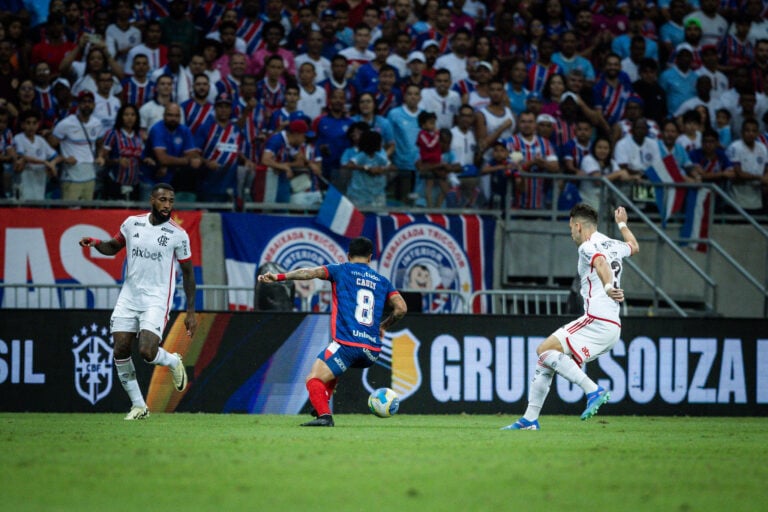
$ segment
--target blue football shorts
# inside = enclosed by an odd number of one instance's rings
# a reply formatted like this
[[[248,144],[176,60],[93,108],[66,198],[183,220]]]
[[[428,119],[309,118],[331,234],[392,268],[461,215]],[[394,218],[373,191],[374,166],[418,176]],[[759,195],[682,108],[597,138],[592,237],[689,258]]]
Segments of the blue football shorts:
[[[357,347],[340,344],[334,341],[328,345],[328,347],[320,352],[317,357],[326,363],[336,378],[341,375],[349,368],[365,368],[371,366],[379,358],[379,352],[373,351],[367,348]]]

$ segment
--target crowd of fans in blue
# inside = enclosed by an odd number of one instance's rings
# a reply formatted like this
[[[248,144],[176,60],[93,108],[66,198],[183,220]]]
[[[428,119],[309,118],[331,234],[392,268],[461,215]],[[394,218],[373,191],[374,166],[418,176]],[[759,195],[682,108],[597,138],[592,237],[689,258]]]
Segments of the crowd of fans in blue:
[[[317,204],[331,183],[359,206],[413,205],[417,206],[538,209],[577,198],[598,207],[601,187],[591,180],[574,183],[529,177],[526,173],[551,173],[606,177],[641,201],[648,192],[646,171],[653,160],[672,158],[685,182],[718,182],[743,209],[764,212],[768,157],[768,7],[763,0],[452,0],[245,0],[221,1],[148,0],[5,0],[0,22],[0,158],[3,166],[2,195],[23,200],[59,198],[70,200],[145,198],[156,182],[172,183],[181,201],[217,202],[244,199],[280,203]]]

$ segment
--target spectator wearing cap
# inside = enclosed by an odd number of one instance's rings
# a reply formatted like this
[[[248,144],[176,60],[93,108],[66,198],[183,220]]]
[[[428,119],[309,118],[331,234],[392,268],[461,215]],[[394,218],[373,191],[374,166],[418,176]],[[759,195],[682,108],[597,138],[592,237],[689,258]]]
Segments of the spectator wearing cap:
[[[177,201],[194,201],[197,197],[199,173],[202,162],[200,155],[200,149],[194,144],[194,136],[190,130],[182,121],[182,111],[178,104],[170,103],[164,107],[162,120],[154,124],[149,131],[145,145],[145,154],[154,160],[156,166],[145,166],[140,177],[140,198],[144,200],[149,198],[154,185],[161,182],[170,184],[175,188]]]
[[[642,32],[646,17],[644,11],[635,9],[631,11],[629,15],[628,28],[627,32],[621,34],[615,37],[611,43],[611,51],[617,54],[623,59],[630,55],[630,46],[634,37],[643,37],[645,41],[645,52],[644,57],[659,59],[658,46],[653,39],[644,36]]]
[[[563,144],[570,138],[574,136],[577,122],[581,120],[585,120],[602,133],[609,133],[610,127],[603,117],[599,112],[588,105],[581,96],[571,91],[566,91],[560,97],[559,115],[556,116],[554,139],[558,147]]]
[[[227,202],[241,197],[238,185],[238,165],[242,163],[251,173],[256,165],[245,156],[245,140],[240,129],[232,120],[232,112],[233,98],[226,93],[220,93],[216,98],[214,105],[214,118],[206,122],[198,131],[195,136],[195,145],[200,148],[203,161],[197,194],[198,200],[208,202]]]
[[[92,116],[94,108],[94,94],[90,91],[80,91],[77,98],[78,102],[77,111],[57,123],[48,139],[49,144],[62,156],[63,167],[60,179],[62,191],[62,199],[71,201],[86,200],[93,200],[98,169],[105,161],[97,155],[97,141],[103,134],[102,126],[99,120]]]
[[[347,116],[347,104],[348,98],[344,89],[332,89],[328,97],[328,107],[326,113],[315,120],[311,130],[317,134],[316,148],[322,158],[322,175],[342,192],[346,191],[350,175],[341,169],[340,160],[342,154],[349,144],[346,132],[353,121]]]
[[[403,94],[408,85],[414,85],[422,89],[434,86],[434,77],[425,75],[426,65],[426,57],[424,53],[420,51],[415,51],[410,53],[407,59],[406,64],[409,72],[408,75],[402,78],[398,86]]]
[[[520,171],[530,173],[557,173],[559,168],[557,153],[551,142],[537,133],[537,121],[544,123],[551,122],[551,117],[535,117],[533,113],[526,111],[519,115],[519,133],[504,140],[510,153],[517,151],[521,153],[523,158],[519,165]],[[537,209],[545,207],[547,181],[539,178],[523,178],[520,186],[515,192],[515,206],[526,209]]]
[[[685,16],[683,22],[685,27],[690,20],[697,20],[702,31],[702,44],[709,44],[718,45],[726,35],[728,27],[728,21],[718,13],[721,1],[717,0],[699,0],[700,8]]]
[[[486,61],[478,61],[474,71],[475,83],[470,87],[467,80],[455,84],[453,90],[459,89],[465,91],[461,96],[462,103],[467,103],[476,109],[482,109],[490,103],[489,86],[491,80],[495,77],[492,64]]]
[[[436,71],[435,66],[437,60],[440,55],[438,43],[434,40],[430,40],[423,43],[421,50],[425,57],[425,68],[423,74],[428,77],[433,79],[435,71]]]
[[[433,113],[437,116],[436,123],[437,130],[444,128],[450,129],[454,124],[454,119],[462,102],[461,98],[457,92],[451,89],[451,77],[450,72],[446,69],[440,69],[436,72],[435,79],[435,86],[431,88],[423,89],[421,93],[421,99],[418,106],[420,110]]]
[[[453,35],[451,41],[451,51],[438,57],[434,65],[435,70],[443,68],[448,69],[451,73],[453,84],[468,77],[467,64],[468,53],[471,43],[471,34],[466,28],[459,28]]]
[[[682,103],[696,94],[696,81],[697,77],[691,68],[694,50],[688,43],[682,43],[676,48],[675,55],[674,64],[660,74],[659,79],[659,84],[665,92],[667,96],[667,104],[668,112],[675,113]]]
[[[286,203],[290,201],[291,193],[291,181],[295,176],[295,170],[307,168],[309,164],[306,154],[306,138],[309,128],[306,122],[302,120],[294,120],[289,123],[286,128],[273,135],[267,140],[262,157],[262,164],[268,166],[264,196],[264,202],[271,202]]]
[[[617,54],[611,53],[605,58],[603,72],[596,83],[593,87],[593,104],[610,125],[621,119],[626,102],[628,98],[632,93],[632,85],[627,75],[621,71],[621,59]]]
[[[331,61],[322,55],[322,47],[323,43],[321,31],[313,30],[308,33],[304,46],[305,52],[297,55],[295,59],[295,63],[297,70],[297,75],[301,82],[301,68],[303,64],[308,63],[313,66],[314,74],[314,82],[318,84],[323,80],[331,76]]]
[[[560,51],[556,52],[552,57],[552,62],[558,65],[565,76],[573,70],[578,69],[582,71],[587,82],[592,83],[595,81],[595,71],[590,61],[584,57],[576,53],[578,44],[575,32],[568,30],[561,35],[560,40]]]
[[[668,116],[666,94],[658,82],[658,63],[652,59],[643,59],[639,66],[639,72],[640,78],[631,84],[635,94],[641,98],[644,104],[644,115],[658,123]]]
[[[334,10],[330,9],[326,9],[320,14],[319,21],[319,25],[323,43],[322,44],[321,55],[330,61],[342,50],[348,46],[337,36],[336,29],[337,24]]]
[[[296,76],[296,66],[293,53],[285,48],[281,47],[280,43],[285,35],[285,29],[281,23],[274,22],[270,22],[265,24],[262,30],[262,34],[264,46],[251,55],[249,63],[248,72],[258,76],[262,73],[264,67],[272,56],[278,56],[282,58],[284,71],[290,76]]]

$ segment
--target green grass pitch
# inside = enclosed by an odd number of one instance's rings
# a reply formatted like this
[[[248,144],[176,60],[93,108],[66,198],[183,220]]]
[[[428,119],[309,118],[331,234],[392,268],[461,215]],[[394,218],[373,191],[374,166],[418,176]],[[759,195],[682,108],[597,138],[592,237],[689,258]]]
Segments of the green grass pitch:
[[[517,416],[448,416],[400,415],[386,420],[366,415],[336,415],[336,428],[301,428],[297,425],[310,417],[255,415],[155,414],[143,422],[125,422],[118,414],[0,414],[0,511],[251,511],[525,511],[545,510],[635,511],[768,511],[768,418],[629,417],[601,415],[582,423],[577,417],[542,416],[542,432],[499,431],[499,427],[513,422]]]

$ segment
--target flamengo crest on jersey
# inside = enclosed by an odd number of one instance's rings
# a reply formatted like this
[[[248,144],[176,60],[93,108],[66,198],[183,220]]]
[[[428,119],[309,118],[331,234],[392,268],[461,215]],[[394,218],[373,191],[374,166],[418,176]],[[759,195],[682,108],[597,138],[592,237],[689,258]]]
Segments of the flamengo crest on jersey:
[[[580,293],[584,299],[585,313],[591,316],[618,322],[619,318],[620,305],[605,293],[603,285],[593,264],[596,255],[604,255],[611,269],[613,276],[612,287],[620,288],[623,267],[622,259],[631,256],[631,247],[625,242],[610,238],[596,231],[590,238],[579,246],[578,270],[581,286]]]
[[[151,307],[169,308],[174,296],[175,286],[175,267],[176,261],[182,262],[190,259],[192,254],[189,237],[185,230],[172,220],[158,225],[151,225],[148,214],[128,217],[121,226],[120,233],[124,238],[126,246],[126,266],[124,283],[118,300],[132,309],[143,311]]]

